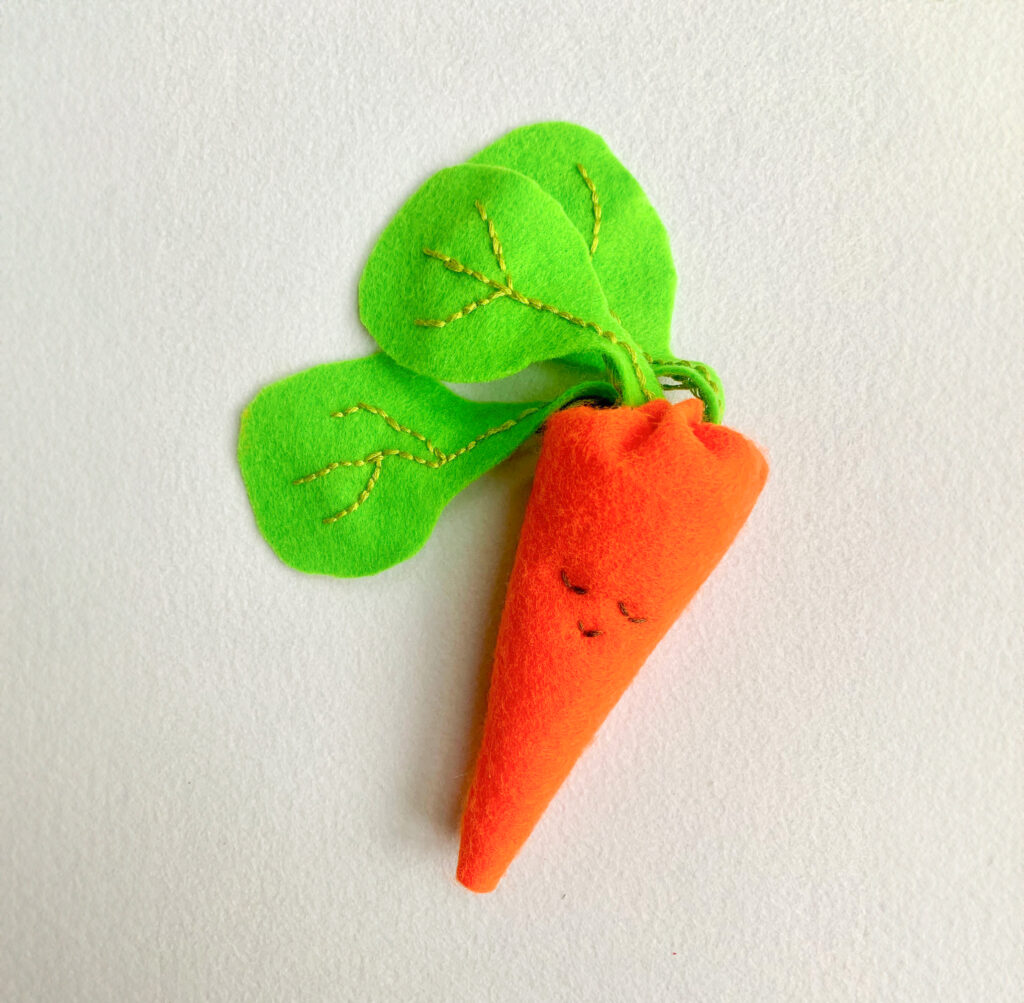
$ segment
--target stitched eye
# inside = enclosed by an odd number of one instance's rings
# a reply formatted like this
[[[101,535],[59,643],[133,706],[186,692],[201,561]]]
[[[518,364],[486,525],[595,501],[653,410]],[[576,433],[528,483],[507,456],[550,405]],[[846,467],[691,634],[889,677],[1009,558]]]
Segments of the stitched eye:
[[[566,588],[575,593],[581,595],[587,594],[588,590],[587,588],[579,585],[575,585],[571,583],[566,571],[562,568],[560,575],[561,575],[561,579]]]
[[[623,616],[627,618],[629,622],[637,624],[647,622],[647,617],[637,617],[631,616],[624,603],[620,601],[617,605],[620,612]]]
[[[578,621],[577,625],[580,632],[583,637],[590,638],[602,636],[603,631],[596,629],[588,629],[584,627],[582,621]]]

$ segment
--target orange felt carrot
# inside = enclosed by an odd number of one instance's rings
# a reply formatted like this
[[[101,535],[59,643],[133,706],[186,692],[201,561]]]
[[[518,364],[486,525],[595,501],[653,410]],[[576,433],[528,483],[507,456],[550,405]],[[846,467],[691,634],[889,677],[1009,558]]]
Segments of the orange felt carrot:
[[[636,408],[599,409],[580,406],[556,413],[549,420],[515,560],[498,637],[482,742],[464,812],[457,878],[477,893],[493,890],[577,760],[643,663],[726,551],[751,510],[767,477],[767,464],[755,445],[729,428],[702,422],[702,402],[690,399],[674,405],[661,398]]]

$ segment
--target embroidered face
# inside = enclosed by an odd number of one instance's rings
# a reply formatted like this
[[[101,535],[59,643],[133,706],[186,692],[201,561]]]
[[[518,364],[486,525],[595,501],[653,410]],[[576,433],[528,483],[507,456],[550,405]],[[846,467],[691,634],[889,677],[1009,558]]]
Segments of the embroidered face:
[[[574,595],[583,596],[591,594],[591,589],[587,586],[576,583],[564,568],[560,571],[560,578],[565,588]],[[615,608],[620,616],[631,624],[642,624],[647,622],[647,617],[634,615],[622,599],[615,601]],[[607,628],[591,625],[585,625],[582,618],[576,622],[578,629],[582,637],[589,638],[595,638],[604,635]],[[613,626],[622,622],[614,617],[610,618]]]

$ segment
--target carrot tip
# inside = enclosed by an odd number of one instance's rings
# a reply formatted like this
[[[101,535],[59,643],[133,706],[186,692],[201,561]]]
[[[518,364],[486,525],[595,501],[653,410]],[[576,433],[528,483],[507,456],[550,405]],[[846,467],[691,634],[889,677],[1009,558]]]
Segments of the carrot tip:
[[[460,860],[457,868],[456,875],[457,881],[470,891],[479,894],[486,894],[495,890],[500,880],[500,875],[496,877],[489,875],[474,873],[471,867],[467,865],[464,861]]]

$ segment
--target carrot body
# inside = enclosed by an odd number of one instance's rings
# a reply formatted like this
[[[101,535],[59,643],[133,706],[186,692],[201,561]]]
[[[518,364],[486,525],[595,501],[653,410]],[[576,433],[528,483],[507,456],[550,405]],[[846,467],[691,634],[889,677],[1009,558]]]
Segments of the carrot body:
[[[645,660],[722,557],[751,510],[767,476],[767,464],[756,446],[730,428],[701,422],[702,404],[694,399],[671,405],[662,398],[637,408],[597,409],[579,406],[554,414],[549,420],[511,576],[497,642],[482,741],[463,816],[457,879],[477,893],[493,890],[577,760]]]

